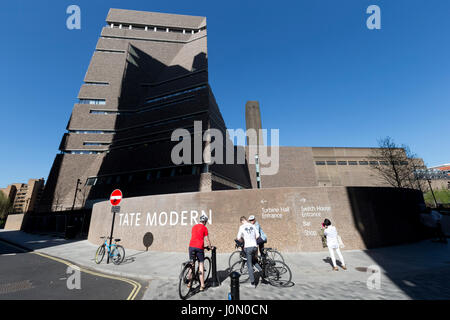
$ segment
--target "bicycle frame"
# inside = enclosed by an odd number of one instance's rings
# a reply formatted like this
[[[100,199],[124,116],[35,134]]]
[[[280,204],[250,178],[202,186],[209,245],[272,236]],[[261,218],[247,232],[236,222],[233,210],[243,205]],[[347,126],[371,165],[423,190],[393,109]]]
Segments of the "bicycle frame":
[[[107,252],[110,257],[113,257],[112,253],[112,249],[113,247],[117,247],[118,246],[114,243],[113,242],[110,246],[108,243],[106,238],[104,244],[104,246],[107,248]]]

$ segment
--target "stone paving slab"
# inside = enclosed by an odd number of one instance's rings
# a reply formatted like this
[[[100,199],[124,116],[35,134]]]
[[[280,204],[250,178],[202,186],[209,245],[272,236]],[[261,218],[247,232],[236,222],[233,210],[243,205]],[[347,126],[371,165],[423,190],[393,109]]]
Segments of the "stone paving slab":
[[[328,259],[328,251],[305,253],[283,253],[285,261],[292,271],[293,287],[277,288],[270,285],[260,283],[256,288],[244,283],[241,288],[241,298],[250,300],[271,299],[296,300],[353,299],[450,299],[450,245],[424,241],[419,243],[361,251],[363,250],[342,251],[349,270],[332,271]],[[123,264],[117,266],[111,263],[107,266],[106,259],[98,265],[93,261],[97,247],[86,240],[70,241],[46,235],[27,234],[21,231],[0,231],[0,238],[46,254],[68,260],[83,267],[119,276],[138,279],[150,283],[143,299],[178,299],[178,276],[183,262],[187,260],[187,253],[126,250],[126,258]],[[189,298],[193,300],[212,299],[227,300],[231,280],[227,278],[229,254],[217,253],[217,269],[223,280],[221,287],[209,288],[204,292],[195,294]],[[371,274],[364,271],[366,267],[379,266],[381,273],[381,288],[370,290],[367,285],[367,281]]]

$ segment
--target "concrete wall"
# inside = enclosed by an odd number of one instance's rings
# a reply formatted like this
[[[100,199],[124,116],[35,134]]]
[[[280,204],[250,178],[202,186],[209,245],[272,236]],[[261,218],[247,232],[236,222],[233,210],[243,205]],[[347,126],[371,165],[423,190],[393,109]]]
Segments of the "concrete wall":
[[[417,191],[406,189],[381,188],[310,187],[301,188],[282,188],[221,191],[150,196],[124,199],[121,204],[121,213],[116,215],[114,236],[122,239],[122,244],[127,248],[144,250],[143,237],[148,231],[153,234],[154,240],[149,250],[183,252],[187,251],[192,227],[204,211],[210,218],[208,227],[212,244],[218,247],[219,252],[230,252],[234,250],[234,239],[240,226],[239,219],[242,215],[247,216],[254,214],[268,236],[268,246],[276,248],[284,252],[318,251],[323,250],[318,230],[324,218],[328,218],[335,224],[347,249],[363,249],[369,247],[396,244],[418,240],[420,226],[418,203],[423,203],[423,198]],[[93,243],[101,244],[99,237],[109,235],[112,221],[111,206],[108,201],[95,204],[93,209],[88,240]]]
[[[5,225],[4,230],[13,230],[11,231],[21,230],[24,217],[25,214],[9,214]]]

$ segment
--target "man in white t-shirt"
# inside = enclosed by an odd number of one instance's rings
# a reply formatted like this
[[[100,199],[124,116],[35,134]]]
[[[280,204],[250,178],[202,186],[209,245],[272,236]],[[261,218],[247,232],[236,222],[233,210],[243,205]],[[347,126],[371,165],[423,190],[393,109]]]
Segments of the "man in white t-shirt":
[[[256,286],[254,274],[253,269],[253,258],[257,253],[257,242],[256,240],[260,235],[258,231],[253,224],[249,223],[246,219],[246,217],[241,217],[240,219],[241,225],[238,232],[236,238],[240,241],[241,237],[244,241],[244,251],[246,255],[247,260],[247,264],[250,280],[252,285]],[[255,266],[261,273],[262,269],[257,262]]]

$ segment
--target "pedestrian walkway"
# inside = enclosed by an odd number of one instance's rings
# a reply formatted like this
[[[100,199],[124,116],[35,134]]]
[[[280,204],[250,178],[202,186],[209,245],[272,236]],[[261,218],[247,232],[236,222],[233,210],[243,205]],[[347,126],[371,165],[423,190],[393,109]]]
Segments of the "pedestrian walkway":
[[[259,300],[272,299],[403,299],[450,299],[450,245],[432,242],[428,240],[419,243],[368,250],[342,251],[349,270],[332,271],[327,251],[308,253],[282,253],[292,272],[292,287],[277,288],[261,283],[255,288],[246,283],[241,286],[241,299]],[[86,240],[78,241],[61,239],[46,235],[29,234],[18,231],[0,231],[0,238],[27,248],[66,260],[80,266],[101,272],[146,281],[149,285],[143,299],[178,299],[178,277],[182,262],[187,261],[187,253],[162,252],[127,250],[125,261],[120,265],[106,264],[106,258],[99,266],[93,261],[97,247]],[[226,300],[230,289],[230,281],[228,275],[228,254],[217,252],[217,270],[223,282],[221,286],[207,289],[204,293],[195,294],[191,299],[215,299]],[[369,289],[368,278],[375,279],[376,275],[365,270],[372,265],[375,270],[380,269],[380,288]]]

